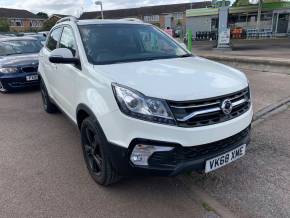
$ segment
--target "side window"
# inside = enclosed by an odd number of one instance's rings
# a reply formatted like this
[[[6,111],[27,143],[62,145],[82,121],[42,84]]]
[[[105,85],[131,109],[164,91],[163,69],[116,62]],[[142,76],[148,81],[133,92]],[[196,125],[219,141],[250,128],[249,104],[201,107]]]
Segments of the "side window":
[[[52,51],[57,48],[57,44],[60,38],[62,28],[60,27],[61,28],[57,28],[53,30],[49,36],[46,47],[50,50]]]
[[[74,57],[76,54],[76,45],[72,29],[68,27],[64,27],[63,30],[59,46],[61,48],[66,48],[70,50],[71,50],[71,51]]]

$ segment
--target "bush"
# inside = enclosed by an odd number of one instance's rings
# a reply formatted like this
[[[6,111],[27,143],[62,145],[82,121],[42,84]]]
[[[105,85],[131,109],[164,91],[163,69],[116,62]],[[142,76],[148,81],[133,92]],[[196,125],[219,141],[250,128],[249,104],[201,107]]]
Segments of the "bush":
[[[9,30],[9,23],[7,19],[0,19],[0,32],[8,32]]]

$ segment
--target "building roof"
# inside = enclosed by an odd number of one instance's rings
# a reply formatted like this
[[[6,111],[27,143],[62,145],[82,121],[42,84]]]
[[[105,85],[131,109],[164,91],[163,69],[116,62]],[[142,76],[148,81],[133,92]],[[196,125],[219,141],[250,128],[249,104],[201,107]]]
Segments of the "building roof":
[[[136,17],[150,15],[157,15],[170,13],[179,12],[185,12],[187,9],[202,8],[206,7],[211,5],[211,1],[206,1],[204,2],[187,3],[177,4],[165,5],[151,6],[135,8],[113,10],[110,10],[104,11],[104,17],[107,19],[115,19],[127,17]],[[96,11],[92,12],[85,12],[81,15],[80,19],[93,19],[101,17],[101,12],[99,11]]]
[[[186,11],[186,16],[189,17],[207,16],[218,15],[218,8],[201,8],[197,9],[191,9]],[[290,2],[274,2],[270,3],[263,3],[262,11],[270,11],[282,9],[289,9],[290,7]],[[258,6],[256,5],[250,5],[248,6],[230,7],[229,12],[231,14],[248,13],[257,12],[258,8]]]
[[[35,19],[39,18],[39,17],[31,12],[30,12],[26,10],[15,9],[5,8],[0,8],[0,17],[3,18],[35,18]]]

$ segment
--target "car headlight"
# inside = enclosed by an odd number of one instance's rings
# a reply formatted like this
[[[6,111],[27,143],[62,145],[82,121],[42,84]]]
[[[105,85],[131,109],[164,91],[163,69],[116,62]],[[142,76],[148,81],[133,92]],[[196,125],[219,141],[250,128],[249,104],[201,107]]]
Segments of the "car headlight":
[[[174,118],[165,100],[154,98],[148,97],[137,91],[130,88],[113,83],[112,86],[115,97],[120,109],[123,113],[127,115],[135,118],[153,122],[166,124],[171,125],[177,125]]]
[[[4,68],[0,68],[0,73],[8,74],[11,73],[17,73],[18,72],[18,68],[14,67],[2,67]]]

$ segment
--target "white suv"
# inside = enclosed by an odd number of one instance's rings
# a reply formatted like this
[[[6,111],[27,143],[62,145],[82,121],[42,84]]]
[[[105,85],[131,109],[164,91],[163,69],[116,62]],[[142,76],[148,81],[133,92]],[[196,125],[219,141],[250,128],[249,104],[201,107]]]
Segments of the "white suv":
[[[243,156],[249,142],[250,128],[253,114],[248,81],[244,74],[237,70],[193,55],[180,44],[155,26],[134,20],[77,20],[73,18],[63,18],[50,31],[46,44],[40,53],[39,70],[42,79],[41,86],[44,108],[49,113],[56,112],[57,108],[64,112],[80,129],[85,162],[92,177],[99,184],[108,185],[118,180],[122,176],[140,173],[163,175],[175,175],[189,171],[210,172]]]

